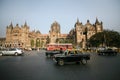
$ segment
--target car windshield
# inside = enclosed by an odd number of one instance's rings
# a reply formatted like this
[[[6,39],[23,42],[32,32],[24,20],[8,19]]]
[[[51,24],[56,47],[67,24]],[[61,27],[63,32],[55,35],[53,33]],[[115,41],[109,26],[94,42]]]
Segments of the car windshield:
[[[10,48],[9,51],[15,51],[17,49],[13,48]]]
[[[65,50],[63,54],[67,55],[68,54],[81,54],[81,52],[79,50],[71,51],[66,50],[66,52]]]
[[[1,49],[1,51],[7,51],[9,49],[4,48],[6,49]]]
[[[16,49],[20,50],[22,49],[18,48]]]
[[[18,50],[22,50],[20,48],[16,48]]]

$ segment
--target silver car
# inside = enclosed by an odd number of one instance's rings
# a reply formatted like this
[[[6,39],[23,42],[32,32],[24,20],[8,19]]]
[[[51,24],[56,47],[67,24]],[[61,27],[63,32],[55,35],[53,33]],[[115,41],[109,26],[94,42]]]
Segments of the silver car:
[[[17,56],[18,55],[22,55],[24,53],[21,49],[17,48],[8,48],[10,49],[5,49],[0,51],[0,54],[3,55],[13,55]]]

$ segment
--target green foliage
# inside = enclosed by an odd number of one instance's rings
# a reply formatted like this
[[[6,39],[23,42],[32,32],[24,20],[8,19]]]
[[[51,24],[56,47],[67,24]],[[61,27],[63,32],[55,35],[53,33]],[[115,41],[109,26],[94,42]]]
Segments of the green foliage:
[[[31,43],[31,47],[34,47],[34,40],[32,38]]]
[[[38,39],[36,39],[36,47],[40,47],[40,40]]]
[[[117,32],[115,31],[105,30],[102,32],[98,33],[94,35],[88,40],[91,46],[97,47],[101,45],[103,46],[116,47],[120,47],[120,34]]]
[[[49,44],[50,43],[50,39],[48,35],[46,39],[46,44]]]
[[[60,38],[62,39],[57,39],[56,42],[63,43],[73,43],[74,42],[73,39],[68,39]]]
[[[42,41],[41,40],[40,47],[43,47],[44,42]]]

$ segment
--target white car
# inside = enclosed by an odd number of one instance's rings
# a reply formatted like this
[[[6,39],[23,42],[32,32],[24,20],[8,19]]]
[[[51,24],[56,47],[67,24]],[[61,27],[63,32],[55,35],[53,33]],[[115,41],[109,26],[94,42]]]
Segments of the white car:
[[[18,55],[22,55],[24,53],[21,49],[17,48],[8,48],[10,49],[5,49],[0,51],[0,54],[3,55],[13,55],[17,56]]]

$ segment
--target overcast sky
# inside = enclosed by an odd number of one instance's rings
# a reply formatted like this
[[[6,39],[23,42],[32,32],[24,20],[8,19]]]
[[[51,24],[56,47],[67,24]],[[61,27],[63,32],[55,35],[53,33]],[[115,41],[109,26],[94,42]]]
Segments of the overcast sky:
[[[103,22],[104,29],[106,29],[115,30],[120,32],[120,0],[0,0],[0,37],[5,37],[6,35],[6,26],[11,24],[10,23],[12,22],[14,26],[17,24],[19,24],[19,26],[24,25],[25,21],[27,22],[27,23],[30,27],[30,31],[35,30],[33,29],[38,30],[43,34],[48,34],[49,31],[52,23],[55,21],[56,21],[60,24],[61,28],[61,33],[67,33],[73,28],[75,23],[76,23],[77,19],[78,18],[80,22],[81,22],[84,24],[86,23],[88,19],[89,19],[92,24],[94,24],[97,16],[98,20]]]

